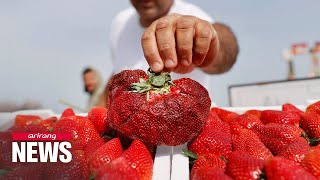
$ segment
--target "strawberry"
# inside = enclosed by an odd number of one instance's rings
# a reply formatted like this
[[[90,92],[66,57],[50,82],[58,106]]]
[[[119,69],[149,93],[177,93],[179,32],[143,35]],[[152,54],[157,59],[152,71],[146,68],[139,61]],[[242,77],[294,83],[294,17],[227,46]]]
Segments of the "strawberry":
[[[303,115],[304,112],[299,109],[295,106],[289,103],[285,104],[283,104],[282,107],[282,111],[289,112],[294,112],[300,114],[298,115]]]
[[[247,111],[243,114],[255,116],[256,117],[260,119],[261,115],[261,111],[259,110],[249,110]]]
[[[308,172],[302,167],[298,165],[292,161],[284,158],[282,157],[274,157],[266,162],[265,167],[265,171],[267,179],[276,179],[305,180],[316,180],[316,179],[312,174]]]
[[[305,158],[300,162],[301,166],[309,172],[311,173],[319,179],[320,179],[320,149],[316,150],[312,150],[307,154],[306,154]]]
[[[26,125],[26,127],[25,127],[27,132],[48,132],[52,131],[52,129],[54,125],[57,121],[57,118],[55,117],[50,117],[50,118],[43,120],[36,120],[34,121],[30,124]]]
[[[123,151],[119,138],[114,138],[106,143],[95,151],[91,156],[90,160],[89,161],[89,167],[92,174],[95,175],[98,169],[103,166],[109,163],[113,160],[121,155]]]
[[[99,134],[94,127],[94,126],[91,121],[84,117],[78,116],[70,116],[61,119],[56,123],[53,129],[54,132],[59,132],[70,133],[72,137],[73,138],[69,141],[72,143],[72,148],[75,149],[83,150],[83,149],[87,144],[89,141],[93,141],[98,140],[101,138]]]
[[[308,143],[305,138],[299,137],[297,139],[287,145],[279,152],[278,156],[281,156],[293,161],[297,163],[300,163],[303,159],[307,153],[308,153],[310,148]]]
[[[38,116],[26,115],[17,115],[15,118],[14,126],[19,127],[23,129],[25,129],[27,125],[28,125],[37,120],[41,120],[42,119]]]
[[[258,124],[262,124],[261,120],[255,116],[254,115],[246,114],[242,114],[244,115],[240,115],[236,120],[241,126],[245,128],[250,129],[254,126]]]
[[[287,124],[299,126],[300,119],[300,115],[294,112],[289,112],[273,110],[265,110],[261,112],[261,120],[264,124],[273,123]]]
[[[309,112],[313,112],[319,114],[320,114],[320,101],[319,101],[315,103],[314,103],[307,107],[306,111]]]
[[[15,168],[19,166],[24,163],[16,162],[12,162],[12,133],[10,132],[0,132],[0,142],[1,146],[0,151],[0,169],[7,167],[10,168]]]
[[[269,149],[263,144],[259,138],[253,131],[246,129],[241,129],[238,134],[233,135],[232,138],[233,150],[236,151],[244,151],[256,158],[258,158],[264,160],[265,160],[272,157],[273,156]]]
[[[95,176],[95,180],[139,180],[139,176],[137,172],[135,169],[131,167],[125,157],[120,157],[107,164],[107,165],[100,168]]]
[[[199,156],[204,155],[211,153],[220,156],[228,157],[228,156],[232,151],[232,147],[231,134],[229,125],[225,122],[221,121],[218,116],[214,113],[210,113],[208,117],[207,118],[206,123],[198,137],[188,143],[188,149],[193,152]]]
[[[101,134],[107,131],[108,131],[107,116],[107,109],[103,107],[92,107],[88,114],[88,118],[93,124],[98,132]]]
[[[205,167],[210,167],[214,168],[223,172],[225,171],[226,164],[224,160],[220,157],[216,155],[212,154],[206,154],[208,155],[200,156],[199,156],[197,160],[194,163],[193,168],[192,166],[191,177],[193,173],[193,172],[197,170],[198,169]]]
[[[229,111],[219,108],[215,107],[211,109],[211,112],[215,112],[222,121],[227,122],[232,121],[238,118],[239,116],[239,114]]]
[[[13,180],[17,179],[28,180],[40,180],[44,178],[42,177],[45,170],[45,164],[43,163],[27,163],[29,164],[20,166],[17,168],[10,171],[6,174],[3,176],[0,175],[0,179]]]
[[[253,127],[253,131],[257,134],[260,139],[271,152],[275,155],[276,155],[288,144],[292,142],[300,136],[301,134],[300,128],[299,128],[295,126],[284,124],[270,123],[266,125],[257,125]]]
[[[226,172],[229,175],[234,179],[259,179],[261,173],[264,166],[264,161],[260,159],[258,159],[252,156],[245,152],[241,151],[235,151],[231,153],[227,163]]]
[[[88,160],[89,160],[91,156],[95,151],[106,143],[110,140],[111,140],[110,138],[102,137],[98,140],[94,141],[89,141],[85,147],[84,146],[84,151],[87,156]]]
[[[164,72],[160,74],[154,73],[149,71],[147,76],[142,70],[126,70],[114,75],[109,84],[108,113],[108,121],[111,128],[115,129],[121,133],[126,135],[133,139],[139,139],[144,142],[155,145],[168,145],[172,146],[182,144],[196,137],[200,132],[205,123],[205,120],[210,110],[211,101],[207,91],[202,85],[197,82],[187,78],[171,81],[171,77],[168,73]]]
[[[134,140],[129,148],[126,151],[125,149],[124,153],[120,156],[125,158],[130,166],[137,171],[140,180],[151,180],[153,172],[153,161],[150,153],[146,147],[142,142],[138,140]]]
[[[90,174],[86,159],[87,159],[85,153],[81,150],[76,150],[72,152],[72,158],[71,162],[67,163],[57,162],[59,163],[48,163],[47,166],[45,173],[45,178],[50,180],[63,179],[89,179],[90,175]]]
[[[223,173],[225,172],[216,169],[212,167],[203,167],[196,170],[192,173],[191,174],[191,180],[232,180],[232,178],[225,174]]]
[[[320,114],[315,113],[311,111],[304,114],[304,120],[302,124],[302,128],[307,132],[309,138],[320,138]]]
[[[61,115],[60,119],[65,117],[74,116],[75,114],[72,108],[66,108]]]

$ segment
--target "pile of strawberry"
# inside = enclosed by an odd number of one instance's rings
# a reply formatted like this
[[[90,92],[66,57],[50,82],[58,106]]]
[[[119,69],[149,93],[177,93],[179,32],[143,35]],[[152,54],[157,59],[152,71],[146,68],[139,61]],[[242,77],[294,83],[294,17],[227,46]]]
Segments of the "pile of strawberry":
[[[320,179],[320,145],[318,142],[320,139],[320,101],[309,106],[304,113],[291,104],[283,104],[282,111],[270,110],[250,110],[241,115],[233,112],[218,108],[212,108],[207,119],[204,127],[198,137],[188,143],[188,150],[183,150],[190,158],[192,166],[190,179],[195,180],[218,179],[291,179]]]
[[[17,115],[13,126],[5,132],[0,132],[0,179],[84,179],[88,179],[92,178],[97,179],[142,179],[149,180],[152,178],[153,162],[152,156],[145,144],[138,140],[127,140],[125,136],[121,136],[121,140],[126,140],[121,144],[120,138],[106,136],[105,132],[111,131],[107,124],[107,109],[100,107],[93,107],[86,117],[78,116],[74,114],[73,110],[69,108],[65,110],[60,118],[52,117],[48,119],[42,119],[37,116],[21,115]],[[56,162],[46,162],[28,163],[24,162],[12,163],[12,132],[31,132],[35,133],[42,132],[62,132],[72,134],[69,142],[73,145],[70,150],[72,154],[72,161],[68,163]]]

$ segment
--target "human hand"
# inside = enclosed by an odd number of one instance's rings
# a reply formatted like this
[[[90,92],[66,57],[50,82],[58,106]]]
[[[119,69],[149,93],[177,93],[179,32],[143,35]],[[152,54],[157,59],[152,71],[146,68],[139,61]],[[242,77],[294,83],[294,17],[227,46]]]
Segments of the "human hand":
[[[196,67],[205,67],[211,64],[217,56],[219,49],[219,43],[218,36],[213,26],[208,22],[193,16],[188,16],[176,14],[171,14],[154,21],[145,31],[141,39],[142,46],[146,60],[154,72],[169,71],[173,71],[179,73],[189,73]]]

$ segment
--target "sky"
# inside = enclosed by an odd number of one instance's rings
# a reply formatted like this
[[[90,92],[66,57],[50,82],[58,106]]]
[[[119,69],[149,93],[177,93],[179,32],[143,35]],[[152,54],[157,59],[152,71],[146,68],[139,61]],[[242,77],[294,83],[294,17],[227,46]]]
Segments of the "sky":
[[[58,103],[59,98],[84,108],[89,97],[83,92],[83,84],[81,74],[84,67],[91,66],[99,70],[106,81],[112,70],[108,37],[110,25],[113,17],[120,11],[130,6],[130,2],[126,0],[112,1],[96,0],[0,0],[0,103],[9,101],[20,104],[26,101],[34,100],[40,102],[44,108],[52,109],[59,114],[66,106]],[[188,0],[203,9],[217,21],[222,22],[230,26],[236,35],[240,46],[240,52],[237,61],[232,70],[225,74],[212,76],[212,85],[209,91],[214,93],[212,101],[221,106],[228,106],[228,85],[287,79],[287,65],[281,58],[281,51],[296,42],[305,42],[311,45],[316,41],[320,41],[320,28],[319,13],[320,1],[314,0],[303,1],[299,0],[284,0],[254,1],[250,0],[234,1],[200,0],[194,1]],[[309,70],[310,56],[299,56],[295,60],[298,77],[305,77]]]

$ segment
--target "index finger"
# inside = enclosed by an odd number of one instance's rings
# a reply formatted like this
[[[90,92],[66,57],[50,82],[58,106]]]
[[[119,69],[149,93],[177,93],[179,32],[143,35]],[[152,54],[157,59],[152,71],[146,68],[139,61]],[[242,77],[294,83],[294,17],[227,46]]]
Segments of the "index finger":
[[[155,33],[156,29],[156,21],[152,23],[149,28],[146,29],[141,39],[142,48],[143,48],[144,55],[152,71],[156,72],[160,72],[163,70],[164,66],[163,62],[160,56],[157,45]]]

